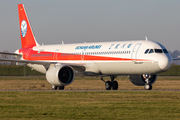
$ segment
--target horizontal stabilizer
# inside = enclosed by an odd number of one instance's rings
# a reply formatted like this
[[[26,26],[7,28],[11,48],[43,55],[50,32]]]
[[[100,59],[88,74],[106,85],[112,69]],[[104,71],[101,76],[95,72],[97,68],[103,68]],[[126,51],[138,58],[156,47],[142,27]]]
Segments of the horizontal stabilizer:
[[[172,58],[172,60],[180,60],[180,57],[176,57],[178,58]]]

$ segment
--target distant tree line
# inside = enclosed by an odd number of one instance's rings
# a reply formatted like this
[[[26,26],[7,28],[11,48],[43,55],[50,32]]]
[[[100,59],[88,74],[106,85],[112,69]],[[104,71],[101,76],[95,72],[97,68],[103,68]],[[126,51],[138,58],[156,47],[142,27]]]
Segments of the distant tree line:
[[[31,68],[27,66],[23,66],[11,65],[0,65],[0,76],[38,76],[45,75],[43,74],[31,69]]]

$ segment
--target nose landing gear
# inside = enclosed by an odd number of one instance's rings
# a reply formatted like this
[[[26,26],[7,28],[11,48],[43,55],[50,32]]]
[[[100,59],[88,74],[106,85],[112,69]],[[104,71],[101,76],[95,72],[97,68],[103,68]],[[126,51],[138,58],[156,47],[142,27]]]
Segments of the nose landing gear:
[[[143,78],[145,79],[146,84],[144,86],[145,90],[151,90],[152,88],[152,84],[151,86],[150,81],[151,75],[149,74],[143,74]]]

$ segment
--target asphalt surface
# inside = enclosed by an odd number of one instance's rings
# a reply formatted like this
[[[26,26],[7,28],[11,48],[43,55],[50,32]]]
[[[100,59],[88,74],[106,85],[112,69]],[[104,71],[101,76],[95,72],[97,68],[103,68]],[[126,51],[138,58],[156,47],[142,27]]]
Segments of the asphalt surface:
[[[103,92],[108,91],[108,92],[123,91],[173,91],[180,92],[180,90],[0,90],[0,92],[9,91],[18,91],[16,92],[20,91],[24,92],[22,91],[36,92],[42,92],[40,91],[49,92],[47,91],[52,92],[52,91],[55,92],[96,92],[100,91],[98,92],[105,91]]]

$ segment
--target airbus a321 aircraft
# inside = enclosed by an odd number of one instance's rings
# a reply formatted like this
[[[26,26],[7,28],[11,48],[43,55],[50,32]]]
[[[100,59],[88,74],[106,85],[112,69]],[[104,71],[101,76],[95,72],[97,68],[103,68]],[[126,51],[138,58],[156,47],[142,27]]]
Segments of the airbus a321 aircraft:
[[[152,84],[157,80],[157,74],[166,71],[171,68],[172,64],[172,59],[170,55],[164,46],[160,43],[146,40],[142,40],[106,42],[82,43],[70,44],[46,45],[39,45],[36,40],[34,36],[27,16],[23,4],[19,4],[18,7],[19,16],[20,32],[22,48],[15,51],[15,53],[6,53],[0,52],[3,54],[15,55],[20,59],[0,59],[2,61],[14,61],[18,63],[24,63],[33,69],[45,74],[48,82],[52,85],[52,89],[57,90],[55,89],[63,90],[64,86],[68,85],[72,83],[75,77],[75,71],[81,72],[82,74],[92,76],[101,76],[101,80],[105,82],[105,86],[106,90],[118,90],[118,82],[114,79],[119,75],[128,75],[129,79],[134,85],[143,86],[147,90],[152,90]],[[104,81],[103,78],[105,76],[110,76],[111,81]]]

